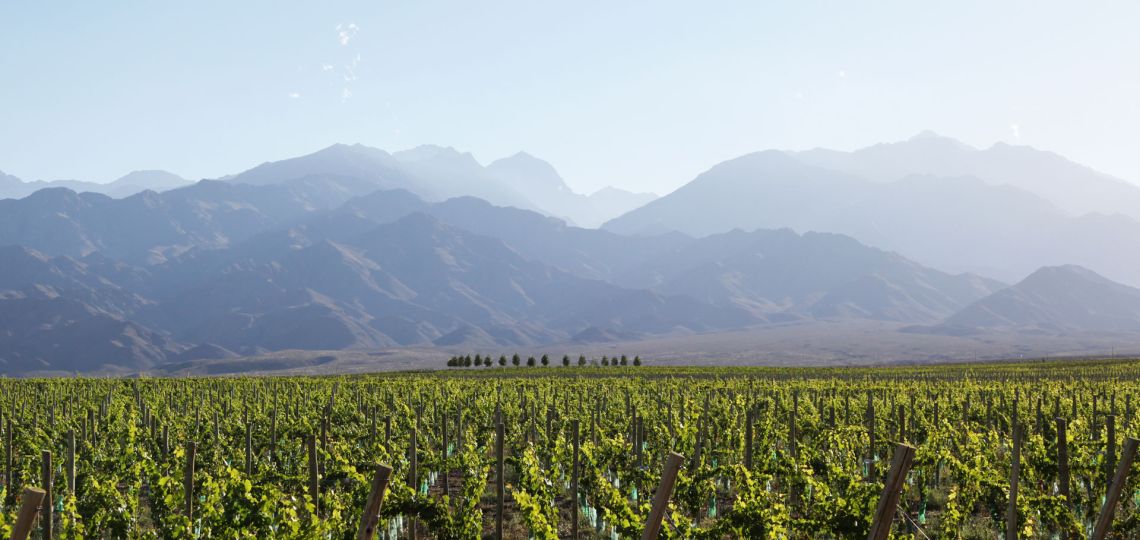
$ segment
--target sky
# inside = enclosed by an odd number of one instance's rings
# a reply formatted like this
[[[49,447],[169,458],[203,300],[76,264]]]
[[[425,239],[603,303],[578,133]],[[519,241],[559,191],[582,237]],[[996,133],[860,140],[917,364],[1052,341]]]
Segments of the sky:
[[[431,143],[471,152],[483,164],[522,150],[551,162],[574,189],[589,193],[608,184],[637,191],[669,192],[718,162],[757,150],[825,147],[846,150],[903,139],[928,129],[983,148],[1000,141],[1051,150],[1110,174],[1140,183],[1140,1],[791,2],[743,1],[403,1],[200,1],[190,2],[0,2],[0,170],[27,180],[75,179],[106,182],[137,169],[166,169],[191,179],[219,177],[270,161],[309,153],[335,143],[360,143],[393,151]]]

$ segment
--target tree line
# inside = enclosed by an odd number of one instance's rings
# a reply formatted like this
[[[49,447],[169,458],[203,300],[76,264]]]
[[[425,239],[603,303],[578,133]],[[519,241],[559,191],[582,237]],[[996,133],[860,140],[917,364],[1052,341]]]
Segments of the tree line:
[[[579,355],[575,365],[583,367],[588,366],[642,366],[642,361],[638,355],[631,360],[625,355],[610,357],[604,354],[600,360],[596,358],[588,360],[585,355]],[[459,355],[450,357],[447,362],[447,367],[492,367],[496,362],[491,355],[476,354],[473,358],[471,355]],[[514,354],[510,359],[505,355],[500,355],[497,361],[498,366],[505,367],[509,364],[518,367],[524,364],[528,367],[542,366],[547,367],[552,363],[549,356],[545,354],[538,359],[530,355],[524,362],[519,354]],[[569,367],[574,364],[569,355],[563,355],[561,362],[562,366]]]

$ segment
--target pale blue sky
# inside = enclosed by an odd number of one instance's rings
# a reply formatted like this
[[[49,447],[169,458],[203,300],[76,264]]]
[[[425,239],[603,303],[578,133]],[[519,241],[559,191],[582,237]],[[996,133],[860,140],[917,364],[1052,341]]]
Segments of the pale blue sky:
[[[1001,140],[1053,150],[1112,174],[1140,182],[1140,2],[947,1],[796,2],[434,1],[298,2],[241,0],[180,2],[0,2],[0,169],[28,180],[70,178],[107,182],[133,169],[163,168],[193,179],[235,173],[258,163],[307,153],[336,142],[358,142],[394,151],[429,142],[471,151],[484,164],[522,149],[552,162],[575,189],[589,191],[608,185],[666,193],[721,160],[759,149],[852,148],[905,138],[927,128],[984,147]]]

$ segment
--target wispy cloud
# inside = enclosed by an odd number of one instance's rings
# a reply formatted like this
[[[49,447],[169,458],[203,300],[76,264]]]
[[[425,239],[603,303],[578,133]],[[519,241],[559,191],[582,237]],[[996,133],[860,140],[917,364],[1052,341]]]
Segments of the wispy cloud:
[[[1021,140],[1021,129],[1018,123],[1012,123],[1009,127],[1015,140]]]
[[[844,80],[847,76],[847,72],[844,70],[839,70],[836,76]]]
[[[339,76],[343,83],[341,94],[341,103],[347,102],[353,95],[352,86],[357,78],[357,68],[361,61],[361,54],[358,52],[352,55],[350,62],[344,63],[339,62],[333,63],[320,63],[320,70],[333,76]],[[348,46],[359,31],[359,27],[354,23],[349,22],[336,25],[337,41],[341,46]]]
[[[357,33],[359,29],[355,23],[350,23],[346,24],[338,24],[336,27],[338,43],[343,46],[347,46],[351,40]]]
[[[292,92],[288,94],[288,98],[289,97],[293,99],[297,99],[301,97],[301,94],[296,92]]]
[[[361,55],[357,53],[349,64],[346,64],[344,68],[343,77],[345,82],[351,82],[356,80],[356,69],[361,59]]]

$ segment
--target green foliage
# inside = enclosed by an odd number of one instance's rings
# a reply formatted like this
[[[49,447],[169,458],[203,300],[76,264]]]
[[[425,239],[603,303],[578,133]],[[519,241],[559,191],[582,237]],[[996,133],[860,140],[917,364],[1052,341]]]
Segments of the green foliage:
[[[378,461],[396,469],[381,511],[381,527],[403,537],[413,518],[434,538],[478,538],[493,527],[496,410],[506,427],[508,521],[534,538],[565,537],[570,504],[579,504],[583,530],[593,529],[599,536],[640,537],[666,454],[676,451],[686,458],[669,506],[663,538],[866,538],[895,445],[903,441],[917,448],[896,515],[907,515],[922,533],[896,519],[894,538],[1002,536],[1009,495],[1013,432],[1022,433],[1016,532],[1020,538],[1084,538],[1100,513],[1108,479],[1107,416],[1115,410],[1116,457],[1139,426],[1133,419],[1140,402],[1140,364],[1122,361],[827,370],[646,368],[635,370],[592,368],[579,356],[580,370],[464,370],[337,377],[0,380],[0,416],[11,421],[15,486],[37,483],[42,450],[55,456],[57,533],[63,538],[352,538]],[[1113,525],[1113,537],[1140,538],[1140,467],[1138,463],[1127,479]],[[1066,418],[1071,481],[1069,499],[1059,495],[1055,416]],[[303,439],[318,436],[319,512],[309,501],[308,457]],[[192,520],[184,516],[187,442],[196,441]],[[67,430],[76,432],[76,490],[69,492],[63,467]],[[573,419],[580,423],[580,493],[571,495]],[[17,502],[5,489],[0,535],[9,534]],[[416,431],[417,481],[411,482],[411,432]],[[252,468],[245,471],[246,423],[251,427]],[[870,446],[868,410],[873,415],[876,445]],[[606,366],[623,365],[621,356],[603,358]],[[441,491],[443,471],[450,472],[448,493]],[[448,365],[466,365],[467,356],[454,356]],[[752,441],[745,439],[747,418],[752,418]],[[169,433],[169,453],[163,448],[163,427]],[[752,449],[752,466],[743,463],[747,447]],[[392,420],[389,440],[383,418]],[[493,357],[479,354],[483,366]]]

